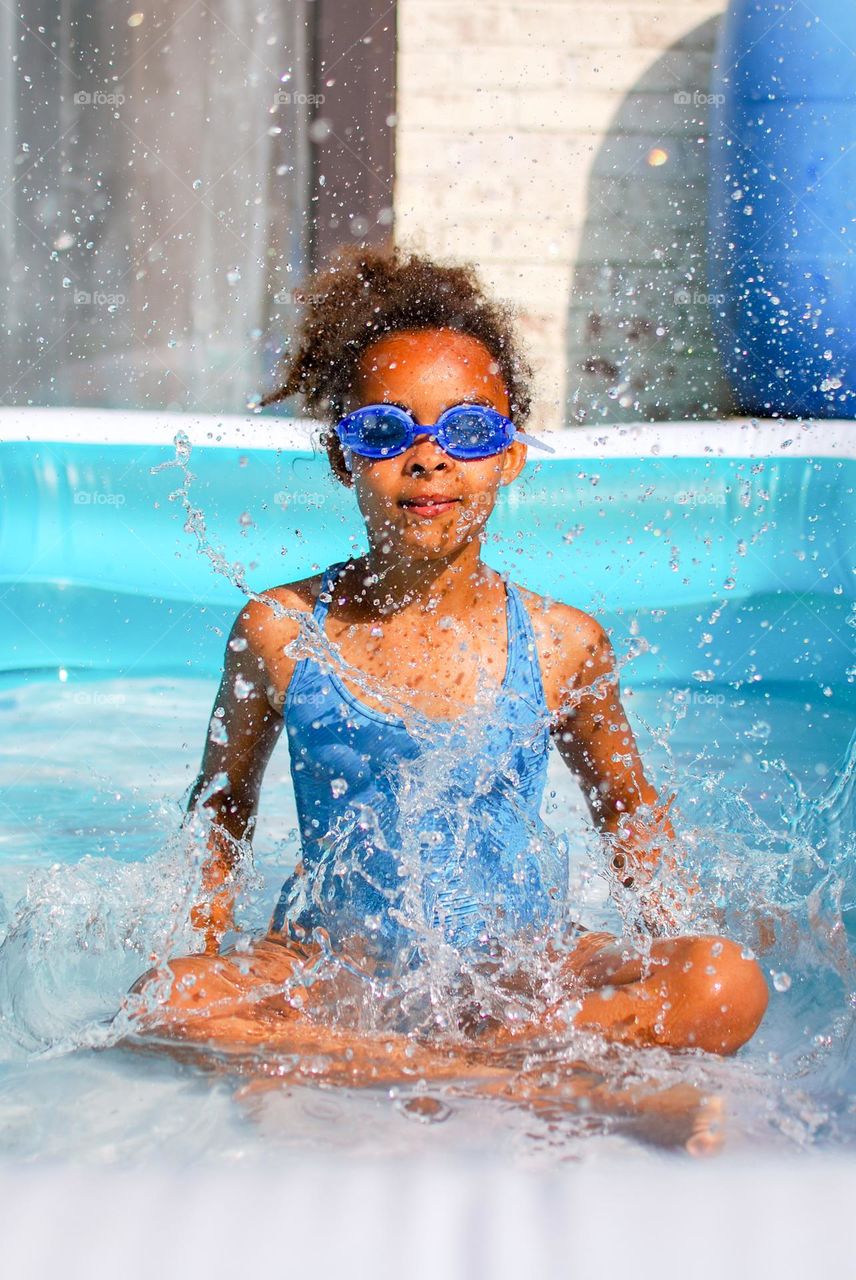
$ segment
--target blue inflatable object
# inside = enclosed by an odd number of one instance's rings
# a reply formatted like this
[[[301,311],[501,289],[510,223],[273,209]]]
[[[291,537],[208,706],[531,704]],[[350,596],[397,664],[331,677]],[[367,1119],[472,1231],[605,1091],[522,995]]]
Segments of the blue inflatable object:
[[[811,6],[791,0],[733,0],[724,21],[712,87],[710,194],[708,273],[715,336],[739,408],[745,413],[762,416],[854,418],[853,374],[856,363],[856,0],[812,0]]]

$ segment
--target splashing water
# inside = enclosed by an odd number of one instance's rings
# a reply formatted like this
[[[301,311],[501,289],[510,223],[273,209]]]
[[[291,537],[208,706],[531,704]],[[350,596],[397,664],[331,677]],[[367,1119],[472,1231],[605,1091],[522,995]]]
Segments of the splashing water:
[[[856,736],[846,739],[852,713],[844,693],[825,708],[825,743],[837,752],[818,790],[809,733],[799,750],[787,733],[798,685],[777,699],[739,693],[710,704],[690,703],[679,689],[636,689],[632,711],[662,790],[680,795],[680,846],[687,870],[701,888],[688,922],[693,931],[723,932],[740,940],[758,956],[771,982],[771,1009],[757,1041],[736,1062],[607,1047],[579,1031],[532,1040],[483,1065],[480,1098],[492,1068],[503,1068],[505,1098],[539,1098],[547,1127],[559,1125],[565,1144],[594,1132],[609,1133],[611,1122],[591,1101],[601,1087],[616,1101],[633,1088],[667,1091],[679,1082],[728,1093],[747,1134],[796,1143],[852,1140],[852,1047],[856,977],[847,931],[856,911],[854,808]],[[177,811],[160,797],[183,790],[177,745],[208,697],[203,683],[126,680],[89,680],[88,689],[124,698],[123,712],[141,735],[159,728],[168,768],[143,785],[131,751],[118,760],[98,723],[84,724],[87,703],[70,704],[37,683],[7,694],[1,711],[17,741],[46,751],[56,730],[78,735],[61,753],[86,763],[77,793],[63,794],[73,771],[40,779],[40,812],[65,809],[78,825],[54,824],[50,841],[35,837],[26,816],[37,812],[33,795],[16,794],[20,825],[4,865],[3,894],[9,903],[0,956],[0,1052],[7,1063],[7,1097],[21,1097],[16,1064],[79,1062],[80,1051],[113,1046],[130,1030],[126,1016],[112,1016],[139,972],[199,945],[187,917],[199,895],[207,831],[198,819],[175,831]],[[390,704],[424,749],[396,776],[396,796],[402,816],[401,890],[392,906],[420,956],[418,966],[367,964],[327,942],[317,963],[282,986],[285,998],[327,991],[315,1015],[369,1037],[404,1031],[413,1037],[413,1081],[391,1085],[395,1113],[430,1126],[474,1100],[466,1080],[426,1084],[420,1054],[425,1043],[466,1044],[471,1013],[508,1025],[531,1017],[534,990],[558,991],[557,963],[534,932],[525,946],[495,952],[489,965],[450,944],[440,914],[425,913],[426,885],[439,852],[444,863],[462,868],[475,823],[489,819],[478,802],[489,781],[465,773],[495,710],[495,690],[481,684],[475,713],[458,730],[426,717],[342,659],[312,618],[264,597],[264,604],[301,624],[290,656],[310,656],[367,694]],[[582,824],[574,783],[552,758],[547,821],[527,833],[540,861],[567,884],[567,918],[631,935],[638,926],[634,896],[606,893],[608,855]],[[294,822],[270,809],[270,831],[261,823],[242,862],[241,925],[249,933],[264,931],[281,865],[299,854],[295,831],[283,843],[269,834]],[[223,1072],[290,1086],[335,1081],[335,1064],[326,1054],[212,1051],[206,1057]],[[190,502],[189,443],[178,438],[175,462],[185,481],[170,497],[185,507],[187,529],[214,569],[256,601],[240,565],[232,564],[208,542],[203,513]],[[356,806],[329,838],[329,865],[340,877],[360,871],[352,863],[355,829],[378,833],[378,815]],[[567,1112],[558,1107],[585,1086],[590,1103]],[[637,637],[625,663],[644,650],[645,637]],[[163,723],[167,692],[175,723]]]

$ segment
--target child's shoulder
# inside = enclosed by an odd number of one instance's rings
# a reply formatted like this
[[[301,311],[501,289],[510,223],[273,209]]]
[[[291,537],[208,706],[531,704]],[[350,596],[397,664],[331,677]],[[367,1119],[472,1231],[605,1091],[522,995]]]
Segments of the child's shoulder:
[[[605,630],[596,618],[580,609],[549,596],[543,596],[519,584],[515,585],[524,602],[535,630],[546,642],[571,641],[584,649],[609,643]]]
[[[593,677],[612,665],[612,650],[606,631],[596,618],[580,609],[548,596],[543,596],[516,583],[532,624],[548,700],[551,687],[555,689],[578,683],[583,676],[586,683]]]
[[[296,614],[313,612],[321,586],[322,574],[316,574],[263,590],[243,605],[234,621],[231,638],[240,637],[260,656],[269,657],[281,654],[282,648],[296,638],[300,624]]]

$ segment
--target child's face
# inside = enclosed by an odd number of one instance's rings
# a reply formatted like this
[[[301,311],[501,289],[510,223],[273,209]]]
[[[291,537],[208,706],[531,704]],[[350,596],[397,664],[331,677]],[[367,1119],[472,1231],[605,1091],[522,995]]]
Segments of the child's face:
[[[494,506],[499,488],[512,482],[526,461],[526,445],[516,440],[504,452],[482,460],[458,460],[445,453],[425,432],[406,452],[390,459],[375,460],[352,455],[353,483],[373,548],[390,544],[389,550],[414,559],[432,559],[449,556],[465,543],[476,541]],[[477,339],[447,329],[400,331],[371,344],[360,361],[360,384],[353,405],[395,403],[409,411],[417,422],[430,428],[445,409],[463,402],[481,402],[508,416],[510,408],[505,384],[491,354]],[[432,495],[455,500],[435,512],[418,511],[411,505],[414,498]]]

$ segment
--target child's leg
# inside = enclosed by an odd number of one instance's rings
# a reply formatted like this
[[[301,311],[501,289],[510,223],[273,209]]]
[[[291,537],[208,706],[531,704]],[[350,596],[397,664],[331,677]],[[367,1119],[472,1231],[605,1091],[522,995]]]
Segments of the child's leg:
[[[313,965],[318,955],[306,950],[287,947],[266,938],[241,951],[233,950],[220,955],[199,955],[174,958],[162,970],[151,970],[136,981],[129,994],[150,994],[150,1006],[134,1013],[135,1030],[172,1042],[183,1057],[194,1046],[226,1051],[237,1062],[243,1050],[264,1052],[246,1059],[257,1068],[264,1063],[272,1069],[271,1088],[284,1082],[341,1084],[353,1087],[375,1087],[418,1080],[483,1082],[505,1077],[508,1073],[462,1045],[430,1046],[399,1033],[359,1034],[337,1024],[334,990],[328,981],[306,990],[298,980],[291,989],[308,997],[295,1007],[282,987],[305,965]],[[267,1087],[263,1080],[256,1082],[251,1091]]]
[[[655,941],[647,957],[608,934],[587,933],[563,964],[571,995],[582,993],[582,1007],[573,1019],[575,1026],[602,1032],[608,1039],[636,1045],[658,1045],[676,1048],[698,1048],[720,1054],[731,1054],[752,1037],[761,1021],[768,1002],[768,991],[760,968],[754,959],[745,958],[739,945],[728,939],[714,936],[684,937]],[[548,1019],[556,1012],[556,1006],[548,1012]]]
[[[147,971],[133,986],[129,994],[149,994],[150,1004],[134,1014],[139,1031],[156,1031],[184,1040],[227,1041],[234,1044],[255,1043],[269,1035],[273,1026],[293,1021],[298,1015],[283,992],[283,987],[307,958],[297,951],[261,938],[244,951],[233,950],[219,955],[197,955],[173,958],[163,969]]]

